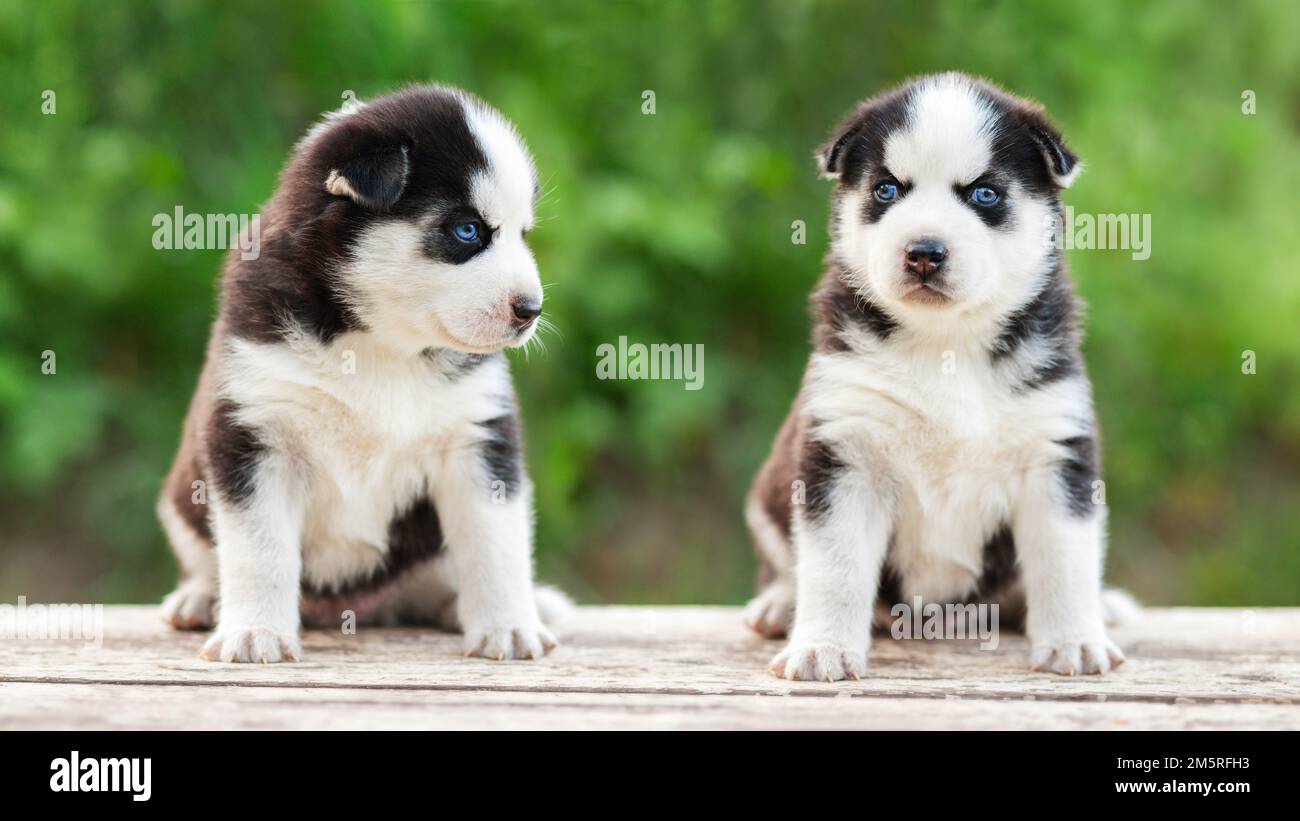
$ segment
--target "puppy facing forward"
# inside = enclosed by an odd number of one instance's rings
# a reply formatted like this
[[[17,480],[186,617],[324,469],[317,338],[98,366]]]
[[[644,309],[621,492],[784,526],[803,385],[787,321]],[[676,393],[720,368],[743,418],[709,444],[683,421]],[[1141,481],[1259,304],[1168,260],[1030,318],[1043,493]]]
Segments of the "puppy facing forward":
[[[765,586],[745,611],[748,624],[763,635],[790,637],[771,669],[787,679],[833,680],[864,675],[875,601],[887,610],[893,603],[999,603],[1005,616],[1022,612],[1035,668],[1064,674],[1105,672],[1124,661],[1103,624],[1102,575],[1106,514],[1097,499],[1098,443],[1090,386],[1079,350],[1078,303],[1048,227],[1062,214],[1059,192],[1075,180],[1081,165],[1039,106],[960,73],[921,78],[860,104],[818,154],[823,175],[835,180],[828,267],[813,297],[814,349],[799,395],[749,495],[747,519],[761,559]]]
[[[537,330],[543,292],[525,235],[533,225],[538,176],[525,144],[503,116],[470,94],[446,87],[419,86],[330,115],[298,144],[261,219],[261,254],[253,260],[229,256],[205,366],[159,506],[161,520],[182,568],[181,583],[163,603],[164,616],[178,628],[216,628],[202,650],[206,658],[231,662],[278,662],[300,658],[299,620],[339,627],[344,620],[429,623],[463,631],[465,653],[497,659],[540,657],[557,644],[544,622],[564,609],[563,595],[532,585],[532,490],[521,457],[520,426],[504,348],[523,346]]]

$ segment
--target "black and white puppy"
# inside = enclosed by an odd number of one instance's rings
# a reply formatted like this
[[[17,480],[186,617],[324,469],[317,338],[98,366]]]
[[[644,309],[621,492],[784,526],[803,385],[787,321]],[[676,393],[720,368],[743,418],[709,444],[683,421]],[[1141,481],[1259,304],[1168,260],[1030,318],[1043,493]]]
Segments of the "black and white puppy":
[[[563,595],[532,585],[532,489],[524,470],[515,397],[503,349],[525,345],[537,328],[544,294],[525,236],[533,224],[538,177],[525,144],[505,117],[469,94],[447,87],[419,86],[326,116],[297,146],[262,217],[261,255],[254,261],[229,256],[207,360],[158,509],[182,570],[181,584],[163,603],[164,616],[179,628],[217,627],[203,648],[204,657],[231,662],[275,662],[300,658],[300,620],[338,626],[350,615],[363,622],[423,622],[463,629],[465,653],[497,659],[541,657],[557,643],[543,622],[564,609]]]
[[[1080,354],[1076,297],[1048,226],[1062,211],[1059,192],[1074,182],[1081,165],[1040,107],[977,79],[953,73],[921,78],[860,104],[818,154],[823,174],[835,180],[828,268],[813,298],[814,349],[799,396],[748,498],[747,519],[763,565],[763,588],[747,609],[747,623],[764,635],[790,637],[771,669],[787,679],[833,680],[864,675],[874,602],[888,606],[898,602],[994,602],[1023,612],[1034,668],[1064,674],[1105,672],[1124,660],[1104,628],[1102,573],[1107,521],[1098,490],[1098,441],[1090,386]]]

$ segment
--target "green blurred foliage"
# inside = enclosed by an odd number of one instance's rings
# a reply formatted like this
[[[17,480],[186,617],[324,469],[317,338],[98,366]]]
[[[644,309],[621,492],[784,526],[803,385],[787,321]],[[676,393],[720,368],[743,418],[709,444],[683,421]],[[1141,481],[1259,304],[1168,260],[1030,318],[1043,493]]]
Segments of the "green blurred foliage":
[[[482,95],[513,118],[532,145],[548,192],[533,241],[559,335],[545,356],[515,357],[538,496],[540,572],[588,601],[741,602],[751,588],[754,564],[740,515],[742,496],[797,388],[809,345],[805,300],[822,267],[829,186],[815,177],[811,152],[854,101],[915,73],[956,68],[987,76],[1046,105],[1089,168],[1066,198],[1078,211],[1151,213],[1154,253],[1143,263],[1123,251],[1073,251],[1070,262],[1090,309],[1087,349],[1102,420],[1112,526],[1110,576],[1152,602],[1300,605],[1300,290],[1295,247],[1300,169],[1300,9],[1292,2],[1036,2],[873,3],[719,0],[647,2],[17,2],[2,0],[0,17],[0,449],[0,598],[142,600],[163,595],[176,573],[152,514],[212,320],[220,251],[154,251],[151,218],[162,211],[253,213],[271,193],[284,155],[321,112],[338,107],[347,89],[364,99],[419,80],[454,83]],[[595,348],[618,339],[705,344],[706,386],[596,380]],[[808,244],[791,243],[792,221],[807,221]],[[42,115],[42,91],[57,92],[57,114]],[[1257,375],[1240,370],[1245,349],[1258,355]],[[57,354],[57,374],[40,373],[45,350]],[[1256,92],[1257,114],[1241,113],[1244,90]],[[643,91],[656,92],[656,114],[642,114]]]

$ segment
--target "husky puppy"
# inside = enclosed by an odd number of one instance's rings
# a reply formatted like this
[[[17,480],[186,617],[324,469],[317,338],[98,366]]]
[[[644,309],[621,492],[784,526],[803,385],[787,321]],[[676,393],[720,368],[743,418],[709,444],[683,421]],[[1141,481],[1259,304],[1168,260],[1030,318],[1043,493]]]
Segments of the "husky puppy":
[[[1035,669],[1065,674],[1105,672],[1124,660],[1103,627],[1102,574],[1107,514],[1100,503],[1097,431],[1089,381],[1079,352],[1078,301],[1049,229],[1061,216],[1059,193],[1075,180],[1082,166],[1040,107],[980,80],[952,73],[918,79],[860,104],[817,155],[823,175],[835,181],[827,269],[813,297],[814,349],[799,395],[748,497],[747,518],[762,564],[762,590],[745,611],[748,624],[763,635],[790,637],[771,670],[787,679],[834,680],[864,675],[875,601],[887,607],[897,602],[994,602],[1023,614]]]
[[[215,628],[202,655],[227,662],[276,662],[300,659],[299,621],[338,626],[350,614],[362,622],[422,622],[463,629],[465,654],[498,659],[539,657],[557,645],[542,616],[557,616],[566,602],[555,590],[534,590],[532,578],[532,491],[522,460],[520,425],[504,348],[523,346],[538,328],[543,292],[525,234],[533,227],[538,177],[525,143],[502,115],[469,94],[445,86],[419,86],[329,115],[297,145],[261,218],[261,254],[250,261],[233,252],[225,268],[219,309],[199,384],[184,425],[181,447],[158,504],[159,516],[182,568],[181,583],[163,603],[164,617],[178,628]]]

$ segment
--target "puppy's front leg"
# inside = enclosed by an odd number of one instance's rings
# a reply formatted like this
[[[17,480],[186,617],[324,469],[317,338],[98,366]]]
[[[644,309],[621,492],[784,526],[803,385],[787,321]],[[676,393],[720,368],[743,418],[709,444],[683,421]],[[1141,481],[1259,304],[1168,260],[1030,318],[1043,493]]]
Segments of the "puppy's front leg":
[[[1091,482],[1082,480],[1067,462],[1065,480],[1059,469],[1046,470],[1030,479],[1014,513],[1013,530],[1028,606],[1026,629],[1031,645],[1032,668],[1066,675],[1103,673],[1123,663],[1124,656],[1106,634],[1100,598],[1105,539],[1105,508],[1091,503]]]
[[[297,661],[301,656],[299,640],[300,611],[302,504],[289,465],[277,455],[262,455],[246,487],[228,487],[212,495],[215,544],[218,554],[220,614],[217,627],[201,651],[204,658],[229,662],[263,662]]]
[[[466,449],[451,460],[447,476],[435,492],[435,500],[456,577],[458,617],[463,630],[465,654],[499,660],[540,658],[559,644],[539,619],[532,579],[532,489],[523,470],[513,416],[485,424],[490,438],[479,447]]]
[[[803,446],[799,472],[805,484],[805,504],[796,507],[794,518],[797,593],[794,624],[787,647],[772,661],[771,672],[787,679],[830,681],[865,676],[874,600],[887,547],[891,506],[888,499],[868,480],[866,472],[847,465],[832,444],[810,439]]]

